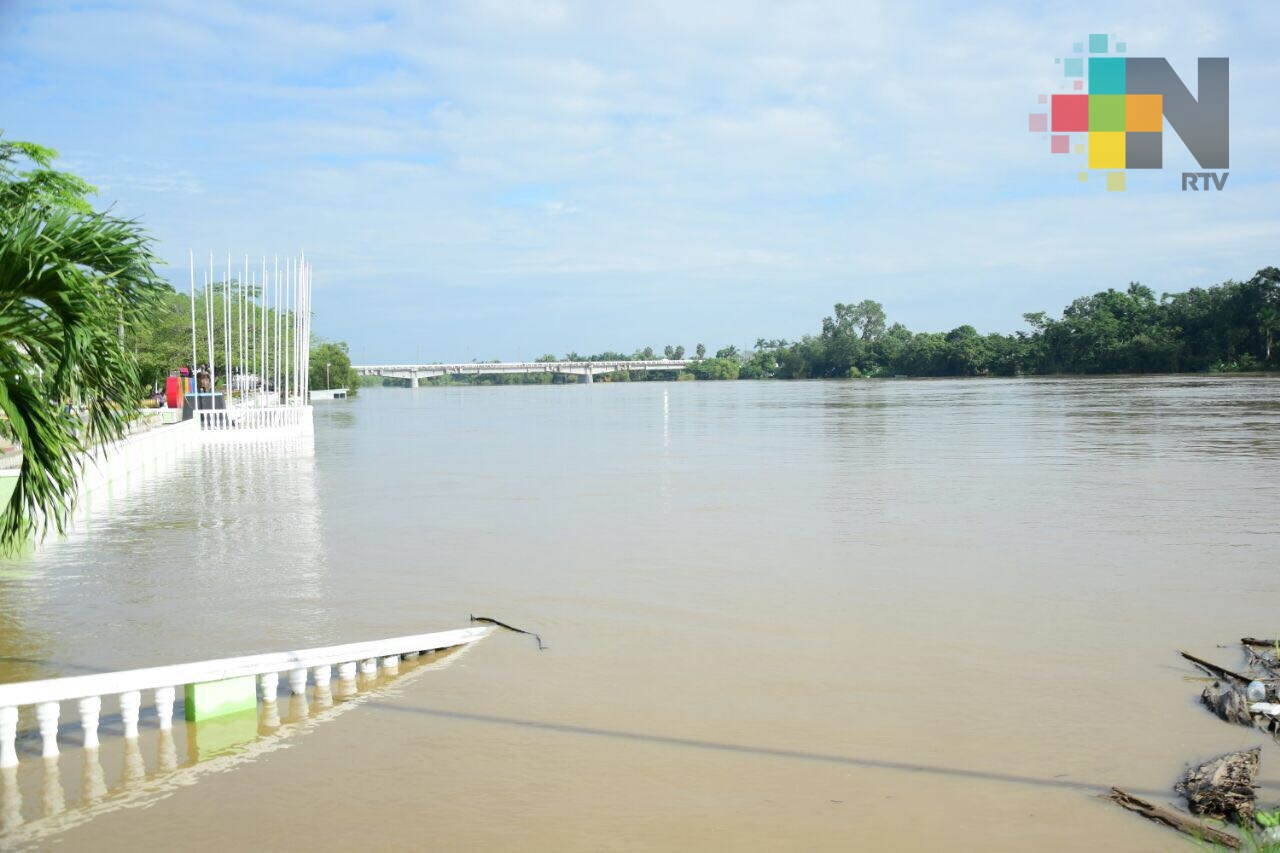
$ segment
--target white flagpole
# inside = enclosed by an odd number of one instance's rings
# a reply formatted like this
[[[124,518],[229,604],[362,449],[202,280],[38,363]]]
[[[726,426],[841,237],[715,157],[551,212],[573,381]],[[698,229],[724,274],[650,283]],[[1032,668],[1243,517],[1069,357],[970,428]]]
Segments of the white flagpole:
[[[291,344],[287,312],[291,302],[290,297],[291,275],[291,258],[286,258],[283,272],[282,293],[281,339],[282,367],[282,382],[284,389],[284,401],[287,406],[292,392],[292,384],[289,369],[289,348]]]
[[[299,269],[299,321],[300,325],[299,346],[299,373],[300,399],[305,405],[309,390],[307,332],[306,273],[305,252],[300,256]]]
[[[275,382],[273,388],[277,404],[281,402],[281,393],[282,389],[281,380],[281,328],[280,295],[281,286],[278,255],[275,262],[276,269],[274,280],[275,293],[274,300],[275,307],[274,322],[274,368]]]
[[[260,328],[265,324],[257,322],[255,326],[255,346],[258,357],[254,362],[261,367],[265,362],[263,340],[264,331]],[[259,300],[265,304],[265,291],[267,279],[265,254],[261,258],[260,284],[258,295]],[[265,392],[266,381],[265,367],[259,374],[259,387]],[[260,315],[255,302],[255,320],[260,321],[264,315]]]
[[[197,359],[196,326],[195,301],[194,251],[189,249],[190,291],[191,325],[192,347],[192,361],[190,367],[192,385],[196,386],[196,375],[195,375]],[[199,397],[197,395],[194,399],[198,408]],[[183,388],[182,398],[184,403],[186,392]],[[198,386],[193,389],[198,393]]]
[[[207,366],[207,375],[209,379],[211,396],[213,390],[214,378],[216,374],[215,358],[214,354],[215,348],[214,335],[212,295],[211,290],[214,278],[213,255],[211,251],[209,261],[209,270],[205,288],[207,334],[208,338],[209,362]],[[213,404],[213,399],[210,395],[211,408]]]
[[[226,266],[224,270],[223,298],[224,316],[224,344],[226,377],[224,391],[224,405],[229,404],[232,383],[231,376],[232,345],[230,323],[230,293],[231,289],[230,280],[232,261],[232,254],[228,251]]]
[[[247,252],[243,257],[243,273],[240,281],[239,296],[237,303],[237,325],[239,345],[238,373],[237,382],[239,386],[241,403],[246,401],[245,393],[246,371],[246,326],[247,318],[245,302],[249,277],[248,258]]]
[[[286,331],[290,332],[289,341],[284,351],[285,365],[284,372],[286,388],[286,404],[288,404],[294,392],[294,382],[290,370],[291,350],[295,343],[296,334],[286,326]],[[290,319],[296,324],[296,311],[292,311],[293,305],[293,287],[294,283],[293,270],[293,259],[289,258],[286,262],[285,297],[285,306],[291,313]]]
[[[305,300],[306,310],[304,314],[304,338],[303,342],[304,368],[304,389],[309,395],[310,385],[310,332],[311,318],[310,314],[311,296],[311,268],[309,264],[305,264]]]
[[[292,350],[293,360],[293,398],[297,401],[298,394],[301,390],[298,386],[298,324],[302,323],[302,319],[298,314],[298,260],[295,256],[291,268],[291,287],[289,287],[289,295],[292,299],[293,309],[293,346]]]
[[[245,321],[246,343],[249,375],[256,375],[256,349],[254,335],[255,331],[256,305],[253,294],[256,290],[256,283],[257,271],[253,270],[250,275],[249,293],[245,306]],[[251,385],[253,380],[247,380],[247,384]]]

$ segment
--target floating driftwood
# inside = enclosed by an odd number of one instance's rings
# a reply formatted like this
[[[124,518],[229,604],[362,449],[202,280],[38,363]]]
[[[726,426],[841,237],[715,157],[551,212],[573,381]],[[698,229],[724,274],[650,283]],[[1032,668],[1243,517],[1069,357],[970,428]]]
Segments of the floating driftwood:
[[[1188,770],[1175,786],[1176,791],[1186,797],[1189,810],[1195,814],[1228,819],[1241,825],[1252,824],[1256,795],[1254,780],[1259,770],[1260,746],[1249,750],[1228,753]]]
[[[1220,718],[1227,722],[1250,727],[1254,726],[1255,722],[1250,710],[1250,703],[1243,688],[1236,684],[1224,684],[1220,681],[1215,681],[1210,685],[1205,687],[1201,695],[1202,703]]]
[[[1258,725],[1280,739],[1280,698],[1276,695],[1280,672],[1280,646],[1271,640],[1243,638],[1241,642],[1247,657],[1247,670],[1259,675],[1246,675],[1182,651],[1179,655],[1215,679],[1201,694],[1202,703],[1225,722],[1251,727]],[[1248,750],[1229,753],[1187,770],[1173,788],[1185,797],[1191,813],[1228,820],[1251,829],[1255,827],[1256,795],[1254,781],[1260,766],[1261,746]],[[1112,788],[1109,799],[1126,809],[1205,842],[1231,849],[1239,849],[1242,841],[1233,834],[1209,825],[1179,810],[1145,801],[1118,788]]]
[[[1224,668],[1218,665],[1194,656],[1182,650],[1179,655],[1191,662],[1212,675],[1222,678],[1226,678],[1246,684],[1254,679],[1252,678]]]
[[[1118,788],[1113,787],[1108,798],[1122,807],[1154,821],[1201,840],[1231,849],[1238,849],[1241,841],[1234,835],[1206,824],[1172,809],[1154,804],[1134,796]]]

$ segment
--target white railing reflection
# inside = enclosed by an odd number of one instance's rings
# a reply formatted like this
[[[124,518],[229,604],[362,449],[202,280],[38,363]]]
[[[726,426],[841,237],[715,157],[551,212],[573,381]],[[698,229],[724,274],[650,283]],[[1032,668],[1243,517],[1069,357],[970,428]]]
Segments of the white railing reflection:
[[[140,669],[7,684],[0,685],[0,768],[17,766],[16,740],[20,708],[33,705],[44,758],[58,756],[58,727],[62,702],[75,701],[86,749],[96,748],[103,696],[116,696],[126,740],[136,739],[144,691],[151,694],[160,730],[171,730],[177,687],[256,675],[264,703],[275,703],[280,672],[286,672],[291,693],[304,696],[309,676],[320,694],[328,693],[333,666],[337,664],[340,679],[354,678],[357,661],[364,673],[376,672],[379,662],[388,673],[397,671],[400,658],[467,644],[486,636],[492,628],[476,627],[360,643]]]
[[[279,701],[274,695],[260,703],[257,709],[161,728],[150,717],[137,738],[105,738],[100,747],[77,749],[79,761],[62,767],[71,757],[65,754],[0,769],[0,849],[25,849],[33,845],[47,845],[53,837],[107,813],[123,809],[146,808],[176,790],[189,787],[205,776],[220,774],[288,746],[289,741],[368,702],[401,694],[409,682],[456,663],[474,644],[468,643],[421,656],[422,649],[397,656],[398,673],[385,668],[371,677],[354,674],[359,667],[339,667],[339,674],[350,673],[351,678],[338,678],[331,691],[327,683],[315,683],[311,703],[306,692]],[[20,742],[22,753],[37,752],[22,738]],[[118,732],[118,722],[107,716],[105,726]]]

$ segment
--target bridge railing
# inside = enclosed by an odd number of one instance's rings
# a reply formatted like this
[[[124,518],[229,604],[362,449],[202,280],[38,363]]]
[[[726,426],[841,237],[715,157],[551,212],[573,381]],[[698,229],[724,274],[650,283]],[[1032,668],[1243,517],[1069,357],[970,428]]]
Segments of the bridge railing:
[[[488,371],[501,372],[561,372],[581,370],[604,372],[627,370],[645,371],[650,370],[678,370],[696,361],[691,359],[662,359],[654,360],[568,361],[544,362],[483,362],[418,364],[352,365],[355,372],[364,375],[379,375],[385,373],[483,373]]]
[[[98,728],[103,696],[117,696],[126,739],[138,738],[138,724],[144,691],[151,692],[160,729],[171,729],[178,687],[256,675],[262,701],[275,702],[281,672],[286,672],[289,689],[295,694],[305,693],[309,676],[316,687],[328,687],[335,664],[341,681],[354,681],[357,671],[373,676],[381,665],[384,671],[397,672],[400,659],[468,644],[487,636],[492,627],[471,627],[459,629],[358,643],[131,670],[4,684],[0,685],[0,768],[18,765],[16,742],[20,708],[33,705],[44,758],[58,756],[58,726],[62,702],[76,701],[86,749],[99,746]]]

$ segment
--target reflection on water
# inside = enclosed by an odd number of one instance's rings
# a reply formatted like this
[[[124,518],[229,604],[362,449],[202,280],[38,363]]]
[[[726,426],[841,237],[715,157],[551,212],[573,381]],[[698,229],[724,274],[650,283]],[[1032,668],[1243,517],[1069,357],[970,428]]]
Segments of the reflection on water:
[[[309,707],[305,693],[288,697],[288,715],[282,722],[277,712],[278,700],[262,703],[259,709],[218,717],[197,723],[175,720],[174,729],[141,729],[139,739],[105,738],[102,747],[75,750],[83,764],[78,789],[61,775],[61,762],[69,760],[70,751],[59,757],[24,762],[20,767],[0,769],[0,846],[19,845],[47,838],[109,812],[148,806],[209,773],[217,773],[258,759],[285,745],[286,739],[301,735],[359,705],[396,696],[417,677],[452,665],[468,651],[464,648],[432,654],[407,663],[404,675],[388,675],[368,680],[361,693],[350,693],[336,706],[326,687],[316,689],[316,702]],[[38,783],[40,812],[24,817],[24,800],[30,801],[33,794],[22,789]],[[120,779],[109,787],[103,761],[120,762]],[[155,739],[155,767],[149,772],[143,753],[145,742]],[[180,760],[173,731],[185,740],[185,752]]]
[[[0,581],[0,680],[11,681],[162,664],[313,645],[311,640],[328,636],[321,624],[338,611],[325,583],[328,573],[321,535],[313,440],[309,436],[288,442],[197,446],[145,479],[137,477],[92,491],[84,500],[67,535],[46,540],[23,564],[32,572],[27,579]]]
[[[476,611],[540,632],[549,652],[497,635],[475,649],[469,669],[438,673],[289,749],[236,774],[201,775],[200,791],[122,817],[106,811],[67,844],[145,839],[178,821],[251,846],[262,838],[261,799],[308,816],[290,837],[321,850],[360,842],[348,817],[353,799],[392,845],[431,839],[439,849],[778,848],[1090,849],[1100,837],[1123,849],[1167,849],[1168,836],[1084,794],[1103,785],[1164,792],[1185,763],[1238,745],[1198,707],[1173,651],[1274,632],[1280,534],[1271,511],[1280,495],[1280,384],[1266,378],[1174,377],[1065,380],[634,384],[362,391],[361,398],[317,408],[314,445],[292,449],[205,447],[168,476],[96,511],[72,534],[28,558],[29,579],[0,576],[0,676],[23,678],[351,641],[458,626]],[[347,671],[324,693],[262,704],[255,743],[369,695],[366,676]],[[439,781],[429,824],[418,807],[425,765]],[[104,737],[105,779],[124,779],[125,754]],[[24,787],[27,822],[43,813],[39,779]],[[64,818],[87,813],[69,770]],[[1274,773],[1264,779],[1263,800],[1280,800]],[[176,734],[178,774],[192,748]],[[209,797],[219,803],[217,827],[207,827]],[[24,774],[40,765],[23,741]],[[327,786],[297,786],[298,778],[331,778]],[[146,729],[141,754],[161,751]]]

